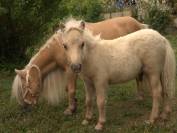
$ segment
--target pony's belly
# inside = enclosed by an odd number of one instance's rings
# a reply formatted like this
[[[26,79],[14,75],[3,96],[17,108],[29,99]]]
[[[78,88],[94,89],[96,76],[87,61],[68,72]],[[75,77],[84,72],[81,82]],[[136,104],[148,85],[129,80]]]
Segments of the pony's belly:
[[[109,76],[109,83],[112,84],[121,83],[129,81],[134,79],[138,76],[141,71],[141,66],[142,68],[141,64],[137,63],[139,64],[135,66],[124,66],[124,68],[115,70],[116,71],[112,71]]]
[[[134,80],[137,76],[137,74],[129,76],[116,76],[115,78],[113,77],[109,80],[109,84],[115,84],[127,82],[131,80]]]

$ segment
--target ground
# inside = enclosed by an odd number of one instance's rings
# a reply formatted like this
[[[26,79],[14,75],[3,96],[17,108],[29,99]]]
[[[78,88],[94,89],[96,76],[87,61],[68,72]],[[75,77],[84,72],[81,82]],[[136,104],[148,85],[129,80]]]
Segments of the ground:
[[[95,133],[94,127],[96,123],[96,119],[98,115],[96,105],[95,103],[94,108],[94,116],[92,122],[87,126],[82,126],[81,123],[84,117],[85,106],[84,103],[84,95],[83,82],[78,81],[77,93],[78,103],[78,109],[76,113],[72,116],[67,116],[63,115],[63,111],[67,106],[67,101],[64,102],[57,106],[51,106],[44,102],[38,104],[33,110],[28,112],[24,112],[17,104],[14,100],[10,100],[11,87],[14,75],[14,73],[0,72],[0,133]],[[174,109],[169,121],[162,123],[158,122],[156,125],[152,126],[146,125],[143,121],[147,120],[151,110],[151,97],[148,90],[145,90],[145,99],[142,101],[138,101],[136,95],[136,85],[134,81],[122,85],[110,86],[108,90],[107,105],[106,103],[107,121],[103,133],[177,133],[177,104],[174,105]],[[167,35],[167,37],[171,42],[176,54],[176,60],[177,58],[177,35]]]

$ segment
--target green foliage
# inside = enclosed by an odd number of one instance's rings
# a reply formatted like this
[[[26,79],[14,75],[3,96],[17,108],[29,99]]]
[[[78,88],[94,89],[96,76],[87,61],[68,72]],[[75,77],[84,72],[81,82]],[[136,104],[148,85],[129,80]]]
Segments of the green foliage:
[[[132,7],[134,8],[131,8],[132,17],[138,19],[138,11],[137,7]]]
[[[156,4],[151,5],[147,10],[147,13],[145,17],[145,23],[149,23],[147,24],[151,25],[152,28],[157,30],[161,32],[162,32],[166,31],[164,30],[168,25],[170,21],[170,11],[167,9],[158,7]]]
[[[82,0],[46,0],[1,0],[0,3],[0,41],[1,39],[0,48],[0,66],[4,66],[3,64],[25,62],[30,59],[32,54],[33,54],[37,44],[42,44],[48,35],[52,35],[52,27],[62,19],[70,15],[77,16],[83,18],[87,21],[96,21],[100,19],[100,15],[102,10],[99,0],[92,1],[88,0],[80,1]]]
[[[0,20],[0,35],[1,33],[0,40],[1,40],[0,47],[1,47],[0,52],[0,58],[6,62],[15,62],[20,60],[24,60],[26,57],[25,52],[27,47],[31,46],[37,43],[44,36],[49,32],[54,18],[58,18],[59,19],[61,18],[65,15],[61,13],[59,17],[56,13],[57,12],[61,12],[59,6],[60,1],[53,0],[47,1],[49,0],[10,0],[12,1],[6,0],[1,0]]]
[[[87,0],[65,0],[67,1],[66,4],[68,10],[74,17],[78,17],[82,18],[87,21],[94,22],[98,21],[98,20],[102,19],[102,18],[101,14],[103,10],[101,1],[99,0],[93,0],[95,1]]]

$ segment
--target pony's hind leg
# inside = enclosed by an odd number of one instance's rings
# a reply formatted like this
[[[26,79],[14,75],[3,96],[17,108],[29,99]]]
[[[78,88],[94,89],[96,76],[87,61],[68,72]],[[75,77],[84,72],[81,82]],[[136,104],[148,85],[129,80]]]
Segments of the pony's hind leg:
[[[95,94],[95,89],[93,83],[89,80],[83,80],[85,81],[85,85],[86,97],[86,102],[85,100],[86,104],[85,102],[86,106],[86,111],[85,118],[82,122],[82,125],[87,125],[92,118],[93,112],[93,101]]]
[[[160,80],[160,78],[159,74],[153,74],[148,76],[150,86],[152,90],[152,95],[153,101],[152,110],[150,116],[149,123],[152,124],[156,121],[159,116],[159,109],[161,96],[162,88]]]
[[[171,102],[172,102],[170,98],[169,98],[167,94],[163,94],[163,111],[160,116],[162,120],[167,120],[169,115],[172,111],[171,106]]]
[[[77,99],[75,97],[76,89],[76,85],[77,77],[74,73],[69,79],[67,86],[68,98],[69,105],[68,106],[64,112],[65,115],[71,115],[76,111],[77,107]]]

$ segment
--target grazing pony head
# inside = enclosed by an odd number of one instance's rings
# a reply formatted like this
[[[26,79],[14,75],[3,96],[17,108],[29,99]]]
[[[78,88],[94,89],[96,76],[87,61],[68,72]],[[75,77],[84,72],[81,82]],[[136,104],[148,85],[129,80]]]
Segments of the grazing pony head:
[[[30,65],[32,66],[27,66],[25,69],[21,70],[19,70],[15,69],[16,74],[17,74],[13,83],[12,89],[13,87],[12,96],[16,97],[19,103],[19,104],[24,105],[35,105],[37,102],[39,95],[41,91],[42,86],[41,79],[41,73],[39,67],[35,65]]]

